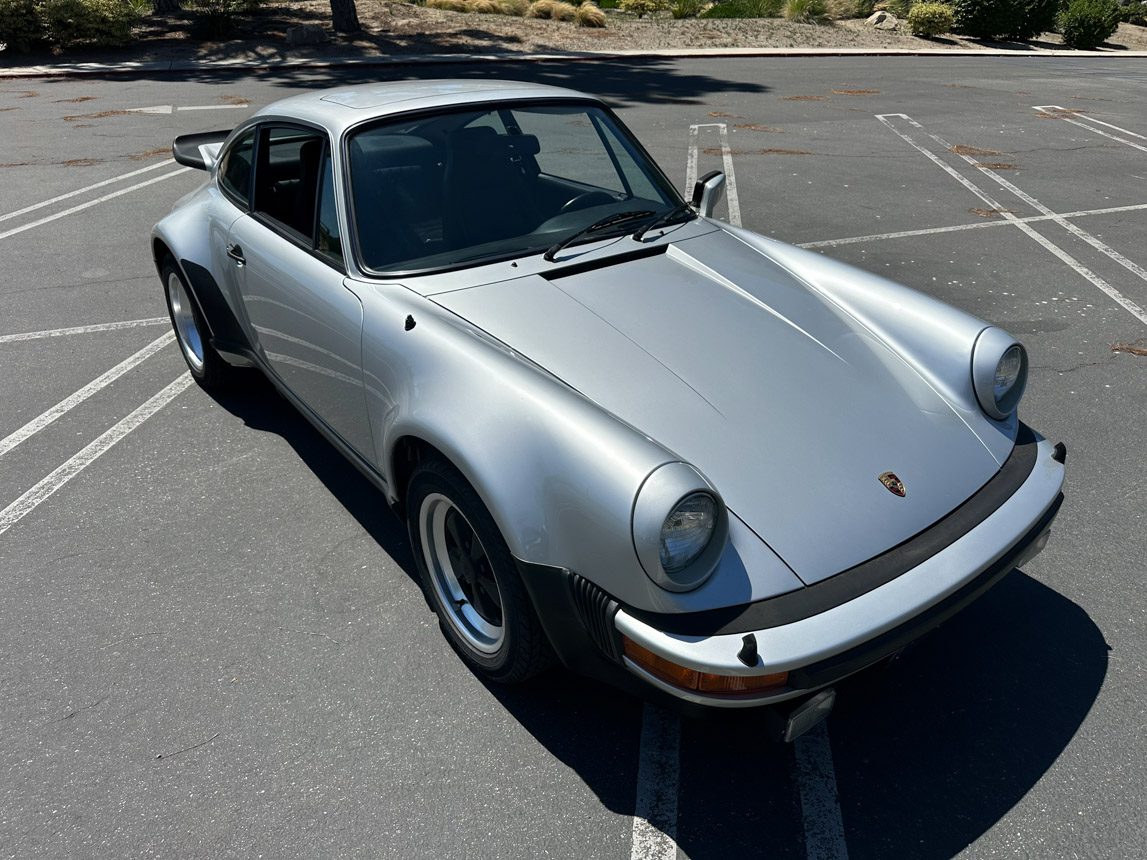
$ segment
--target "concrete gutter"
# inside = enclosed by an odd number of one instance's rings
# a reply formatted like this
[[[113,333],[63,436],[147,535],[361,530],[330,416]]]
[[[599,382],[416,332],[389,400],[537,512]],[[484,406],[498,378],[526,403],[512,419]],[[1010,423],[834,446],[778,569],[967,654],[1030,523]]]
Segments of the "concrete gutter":
[[[0,69],[0,78],[64,77],[81,76],[124,76],[192,72],[269,71],[358,67],[362,68],[489,63],[596,61],[626,59],[863,56],[1054,58],[1126,59],[1147,58],[1147,51],[1085,51],[1061,49],[1043,50],[924,48],[920,49],[818,48],[718,48],[712,49],[621,50],[592,52],[453,54],[308,57],[266,59],[174,60],[110,63],[63,63]]]

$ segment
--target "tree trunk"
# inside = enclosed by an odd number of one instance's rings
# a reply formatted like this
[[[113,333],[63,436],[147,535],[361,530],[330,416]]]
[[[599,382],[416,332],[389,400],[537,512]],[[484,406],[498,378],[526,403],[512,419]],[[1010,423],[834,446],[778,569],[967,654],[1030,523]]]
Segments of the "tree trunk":
[[[164,15],[173,14],[181,11],[181,0],[153,0],[153,10],[156,15]]]
[[[340,33],[356,33],[362,29],[358,18],[355,0],[330,0],[334,31]]]

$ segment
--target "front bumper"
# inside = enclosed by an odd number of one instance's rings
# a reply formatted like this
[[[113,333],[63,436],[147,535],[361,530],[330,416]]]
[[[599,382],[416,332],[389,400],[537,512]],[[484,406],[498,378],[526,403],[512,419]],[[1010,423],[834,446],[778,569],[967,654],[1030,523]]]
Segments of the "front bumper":
[[[786,685],[755,694],[714,694],[676,687],[624,656],[620,657],[630,674],[664,694],[697,705],[721,708],[759,707],[793,699],[830,684],[888,656],[944,621],[1041,550],[1061,502],[1064,468],[1051,443],[1033,436],[1017,445],[1018,456],[1031,458],[1029,473],[1001,502],[1000,482],[991,483],[948,518],[890,553],[919,562],[900,572],[863,571],[864,577],[842,574],[798,592],[737,609],[711,622],[646,614],[620,607],[613,616],[613,626],[623,637],[677,666],[721,676],[756,676],[788,672]],[[919,559],[943,530],[971,514],[977,524],[958,536],[946,535],[942,548]],[[738,656],[749,632],[757,641],[756,664],[747,667]],[[848,596],[827,608],[818,604],[810,594]],[[794,620],[792,606],[799,598],[811,612]],[[872,581],[881,583],[856,595],[849,595]],[[761,626],[745,628],[745,619],[763,621]],[[693,629],[708,623],[718,628],[713,632]],[[975,507],[994,506],[989,514]]]

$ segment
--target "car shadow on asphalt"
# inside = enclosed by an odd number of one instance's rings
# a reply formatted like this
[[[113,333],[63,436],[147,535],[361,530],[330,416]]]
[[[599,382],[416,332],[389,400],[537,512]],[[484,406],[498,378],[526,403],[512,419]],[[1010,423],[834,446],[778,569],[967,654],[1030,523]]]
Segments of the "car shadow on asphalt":
[[[875,685],[860,677],[845,685],[830,728],[850,857],[953,857],[988,831],[1034,788],[1076,736],[1097,697],[1107,672],[1109,647],[1104,636],[1082,607],[1022,571],[1015,571],[973,605],[903,655]]]
[[[1018,570],[969,607],[894,660],[838,684],[837,706],[828,724],[849,857],[951,857],[973,844],[1033,789],[1079,731],[1100,690],[1107,671],[1109,645],[1082,607]],[[750,711],[681,719],[676,843],[689,858],[805,856],[801,795],[793,747],[774,743],[763,715]],[[553,756],[576,773],[611,813],[634,815],[643,704],[637,698],[561,669],[512,689],[483,682],[492,697]],[[259,377],[240,393],[216,395],[217,402],[252,428],[280,435],[351,515],[418,585],[404,525],[380,502],[379,492],[263,380]]]
[[[405,526],[390,509],[381,493],[290,404],[274,388],[261,373],[245,370],[243,384],[230,391],[212,392],[211,396],[218,404],[253,429],[276,434],[285,440],[332,495],[373,539],[417,585],[417,575]]]
[[[828,723],[847,848],[850,858],[951,858],[984,835],[1031,791],[1074,739],[1094,702],[1106,676],[1109,646],[1082,607],[1018,570],[974,604],[888,664],[881,664],[838,685],[838,703]],[[774,742],[760,712],[719,713],[708,719],[681,718],[680,775],[676,840],[683,854],[691,858],[807,857],[796,748]],[[565,672],[555,672],[523,688],[486,687],[541,744],[583,779],[608,809],[620,815],[633,815],[640,735],[641,701]]]

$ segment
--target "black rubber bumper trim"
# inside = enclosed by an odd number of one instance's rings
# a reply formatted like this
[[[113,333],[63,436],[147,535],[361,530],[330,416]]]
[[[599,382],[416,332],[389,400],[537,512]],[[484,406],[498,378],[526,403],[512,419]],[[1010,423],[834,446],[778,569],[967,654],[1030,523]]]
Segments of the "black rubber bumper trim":
[[[943,600],[904,624],[850,650],[818,663],[790,672],[789,689],[812,690],[834,682],[891,655],[938,626],[978,598],[1012,571],[1025,550],[1049,528],[1063,502],[1064,497],[1061,492],[1040,519],[1008,553],[977,577]]]
[[[624,607],[627,614],[663,632],[680,635],[709,636],[761,630],[796,622],[850,601],[895,579],[942,551],[979,525],[1004,504],[1027,479],[1035,466],[1038,439],[1030,428],[1021,423],[1013,450],[1005,464],[988,483],[956,509],[922,532],[884,553],[824,580],[794,591],[753,603],[693,613],[657,613]]]

